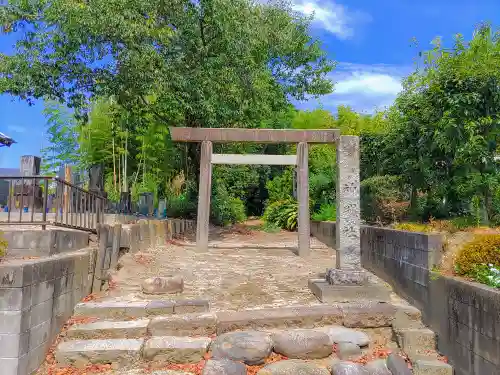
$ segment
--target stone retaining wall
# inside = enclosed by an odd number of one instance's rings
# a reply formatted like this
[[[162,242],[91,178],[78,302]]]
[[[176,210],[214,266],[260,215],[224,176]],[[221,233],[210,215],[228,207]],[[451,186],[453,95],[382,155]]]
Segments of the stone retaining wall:
[[[8,242],[7,256],[48,256],[69,251],[72,251],[88,247],[89,241],[89,233],[81,231],[71,230],[64,230],[52,229],[50,230],[8,230],[2,232],[3,238]]]
[[[96,253],[95,249],[88,248],[76,251],[39,259],[27,260],[8,260],[0,263],[0,374],[5,375],[21,375],[32,374],[44,360],[48,349],[66,321],[71,317],[75,305],[91,291]]]
[[[74,307],[85,297],[93,292],[102,290],[106,283],[109,269],[116,267],[120,249],[127,248],[134,253],[155,245],[163,245],[169,240],[194,228],[194,222],[181,220],[141,220],[136,224],[120,225],[102,225],[99,229],[99,248],[87,248],[71,252],[71,247],[84,245],[88,247],[89,235],[83,232],[58,230],[36,231],[20,231],[10,240],[9,245],[20,243],[41,255],[47,256],[35,259],[5,259],[0,264],[0,374],[5,375],[24,375],[33,374],[44,360],[48,350],[64,324],[73,315]],[[70,233],[83,234],[70,244],[66,241]],[[37,232],[33,239],[30,232]]]
[[[363,267],[390,283],[395,291],[421,310],[424,322],[438,335],[438,350],[448,357],[455,370],[455,375],[474,375],[499,374],[500,362],[500,291],[477,283],[468,282],[458,278],[446,277],[432,271],[433,267],[439,264],[443,248],[443,239],[441,235],[408,232],[377,227],[361,226],[361,252]],[[335,222],[311,222],[311,234],[329,246],[335,246]]]
[[[172,239],[178,237],[195,230],[196,222],[191,220],[176,219],[158,220],[152,220],[140,219],[137,223],[129,224],[101,225],[98,229],[99,252],[96,266],[97,268],[96,277],[99,281],[94,282],[93,292],[97,292],[106,287],[109,271],[117,267],[119,257],[122,249],[128,249],[129,252],[135,253],[139,251],[143,251],[153,246],[163,246]]]

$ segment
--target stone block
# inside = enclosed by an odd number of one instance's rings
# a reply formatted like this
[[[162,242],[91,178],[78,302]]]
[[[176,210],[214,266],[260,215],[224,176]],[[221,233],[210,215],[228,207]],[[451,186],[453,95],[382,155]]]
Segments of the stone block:
[[[0,311],[12,311],[29,309],[31,305],[31,286],[26,286],[21,288],[0,288]]]
[[[18,334],[0,334],[0,352],[2,357],[11,358],[19,358],[23,356],[28,353],[29,349],[29,332],[26,332]]]
[[[31,321],[31,314],[30,310],[24,310],[22,311],[0,311],[0,334],[19,334],[28,331],[30,327]]]
[[[26,286],[31,284],[33,280],[33,275],[34,261],[9,261],[8,263],[0,264],[0,288],[17,288]]]
[[[147,334],[148,326],[151,320],[147,319],[139,319],[141,320],[121,321],[101,321],[90,323],[73,325],[67,332],[67,337],[74,339],[83,339],[87,340],[92,339],[109,339],[126,338],[130,339],[143,337]]]
[[[209,311],[210,307],[209,300],[197,299],[190,300],[186,299],[187,300],[176,300],[175,302],[174,313],[178,314],[189,313],[201,312],[205,312]]]
[[[412,372],[405,361],[402,357],[394,353],[390,354],[387,360],[387,366],[393,375],[412,375]]]
[[[448,364],[441,361],[436,360],[432,361],[422,360],[418,360],[413,363],[413,375],[453,375],[453,368]]]
[[[46,342],[44,342],[37,347],[33,349],[30,349],[30,351],[28,354],[28,374],[30,374],[37,370],[40,366],[45,360],[46,355],[48,346]]]
[[[37,305],[50,299],[54,298],[54,294],[55,280],[50,280],[35,284],[32,284],[31,289],[32,287],[31,300],[31,305]]]
[[[73,366],[78,368],[82,368],[89,364],[112,364],[118,367],[126,366],[140,358],[144,340],[140,339],[110,339],[106,340],[75,340],[63,342],[58,345],[55,354],[55,358],[58,364],[62,366]]]
[[[126,318],[124,317],[134,318],[145,317],[151,315],[155,315],[172,314],[174,310],[174,302],[158,300],[156,301],[114,301],[92,302],[78,303],[75,308],[75,315],[84,316],[104,318]]]
[[[51,241],[50,245],[51,249],[51,254],[64,252],[76,250],[86,248],[89,244],[89,233],[81,231],[59,230],[50,230],[51,237]]]
[[[256,330],[295,327],[298,328],[311,328],[328,325],[342,325],[344,318],[344,313],[340,305],[321,305],[317,306],[302,306],[251,310],[237,311],[217,312],[217,334],[238,330],[247,330],[252,329]]]
[[[38,304],[31,307],[31,318],[30,327],[34,327],[46,321],[51,319],[53,310],[53,299],[51,299]]]
[[[157,364],[179,363],[183,364],[188,363],[196,363],[203,359],[211,342],[211,339],[202,337],[198,338],[165,336],[160,337],[154,337],[146,341],[144,348],[143,356],[146,360],[153,361]]]
[[[54,269],[54,278],[57,279],[74,272],[74,259],[72,259],[72,257],[63,256],[65,257],[61,257],[55,262]]]
[[[422,315],[420,311],[416,308],[412,306],[398,305],[394,304],[397,310],[396,313],[395,318],[393,322],[393,327],[395,330],[415,328],[424,328],[424,327],[421,321]]]
[[[31,351],[50,339],[51,329],[51,320],[49,320],[31,328],[29,332],[29,350]]]
[[[362,286],[360,285],[332,285],[323,279],[311,279],[309,282],[309,288],[314,295],[323,303],[348,302],[356,300],[367,300],[379,302],[390,302],[390,290],[383,285],[371,284]]]
[[[348,286],[356,285],[360,286],[368,284],[368,279],[367,274],[364,270],[352,269],[340,269],[332,268],[327,270],[326,276],[326,280],[329,284],[334,285],[350,285]]]
[[[147,302],[146,309],[146,314],[149,316],[169,314],[173,314],[176,305],[175,302],[171,301],[159,300],[153,300],[155,301],[151,301]]]
[[[72,295],[69,293],[65,293],[55,298],[53,304],[53,309],[52,314],[54,319],[58,320],[59,322],[63,323],[68,316],[72,314],[74,305]]]
[[[28,355],[25,355],[19,358],[18,357],[14,358],[3,358],[0,353],[0,360],[2,375],[24,375],[28,374]]]
[[[396,334],[399,344],[405,352],[409,352],[417,350],[434,350],[436,347],[436,337],[434,332],[429,329],[423,328],[421,329],[405,329],[397,331]]]
[[[391,326],[395,316],[396,310],[391,304],[368,301],[356,304],[347,304],[342,306],[344,326],[352,328],[370,328],[389,327]]]
[[[216,334],[217,318],[216,314],[206,313],[192,313],[194,314],[176,315],[152,318],[147,331],[153,336],[210,336]]]
[[[54,268],[56,261],[50,258],[46,259],[41,258],[35,261],[33,265],[33,278],[32,283],[35,284],[54,279]],[[57,259],[58,261],[61,259]]]

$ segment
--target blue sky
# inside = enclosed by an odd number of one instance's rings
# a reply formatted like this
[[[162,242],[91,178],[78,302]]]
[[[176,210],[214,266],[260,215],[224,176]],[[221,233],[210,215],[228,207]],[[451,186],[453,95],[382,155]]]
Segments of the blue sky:
[[[496,0],[310,0],[294,0],[294,10],[307,14],[315,13],[312,32],[323,41],[323,46],[331,58],[338,62],[338,68],[330,75],[336,83],[335,92],[316,101],[298,104],[300,108],[311,109],[321,106],[334,112],[339,104],[349,105],[359,111],[368,112],[390,105],[401,88],[401,79],[412,70],[417,50],[411,43],[412,38],[417,38],[420,49],[428,49],[433,38],[440,35],[445,42],[451,43],[454,34],[462,32],[468,39],[477,23],[487,21],[492,22],[494,26],[500,24],[500,2]],[[43,135],[45,120],[42,112],[43,106],[40,101],[33,107],[6,96],[0,96],[0,130],[14,138],[18,143],[9,148],[0,148],[0,167],[18,167],[21,155],[30,154],[40,155],[40,147],[48,144]],[[0,36],[0,53],[11,53],[14,41],[12,37]]]

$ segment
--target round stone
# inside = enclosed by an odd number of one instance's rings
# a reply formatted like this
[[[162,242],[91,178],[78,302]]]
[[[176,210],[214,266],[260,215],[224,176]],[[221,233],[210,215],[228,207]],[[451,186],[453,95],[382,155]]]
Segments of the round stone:
[[[384,359],[380,359],[369,362],[365,365],[365,369],[367,370],[369,375],[392,375],[391,371],[388,369],[387,365],[387,361]]]
[[[212,359],[207,361],[201,375],[246,375],[247,373],[246,367],[244,364],[225,359],[216,360]]]
[[[361,347],[367,346],[370,342],[370,338],[366,333],[352,329],[341,326],[328,326],[319,329],[319,331],[326,333],[329,337],[332,343],[336,343],[349,342],[357,345]]]
[[[219,359],[223,358],[243,362],[249,365],[256,365],[264,363],[264,361],[271,353],[273,345],[272,341],[268,333],[253,331],[246,331],[242,332],[234,332],[226,333],[216,338],[212,345],[212,359]]]
[[[329,371],[325,368],[320,367],[312,363],[306,362],[299,360],[283,360],[285,361],[280,361],[267,365],[258,371],[256,375],[289,375],[293,374],[300,375],[330,375]]]
[[[171,277],[157,277],[149,278],[143,281],[142,285],[142,289],[143,293],[148,294],[155,294],[153,295],[162,294],[168,294],[181,293],[184,287],[183,278],[180,276],[175,276]]]
[[[362,352],[359,346],[353,343],[349,342],[342,342],[338,344],[337,353],[338,357],[343,360],[348,359],[351,357],[359,357],[362,353]],[[350,358],[353,359],[355,358]]]
[[[299,329],[275,333],[272,337],[274,345],[274,351],[287,357],[298,359],[319,359],[327,357],[332,354],[333,347],[332,346],[329,337],[324,333],[318,331],[312,330]]]
[[[333,364],[332,367],[332,375],[369,375],[368,371],[362,366],[358,364],[351,362],[341,361],[343,362],[338,362]]]

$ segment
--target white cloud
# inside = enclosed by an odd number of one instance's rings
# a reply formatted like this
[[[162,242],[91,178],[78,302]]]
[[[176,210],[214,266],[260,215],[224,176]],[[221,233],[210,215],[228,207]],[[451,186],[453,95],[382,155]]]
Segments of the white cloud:
[[[347,7],[334,1],[318,0],[293,0],[293,7],[294,10],[308,16],[313,15],[313,23],[318,26],[342,39],[348,39],[354,35],[354,26],[361,22],[365,22],[371,20],[370,16],[362,12],[349,10]]]
[[[7,128],[9,131],[17,133],[24,133],[26,130],[26,128],[22,126],[14,125],[9,125]]]
[[[346,63],[339,63],[336,69],[331,73],[330,77],[335,83],[333,93],[320,98],[320,102],[325,108],[335,112],[338,106],[343,105],[347,105],[360,112],[372,113],[376,110],[380,110],[386,108],[392,104],[402,88],[402,79],[412,71],[411,67],[380,64],[369,65]],[[318,102],[313,101],[299,104],[299,107],[310,109],[318,107]]]
[[[335,87],[335,94],[352,94],[375,95],[397,95],[401,89],[401,83],[399,77],[395,77],[387,74],[360,73],[356,72],[350,77],[337,83]]]

